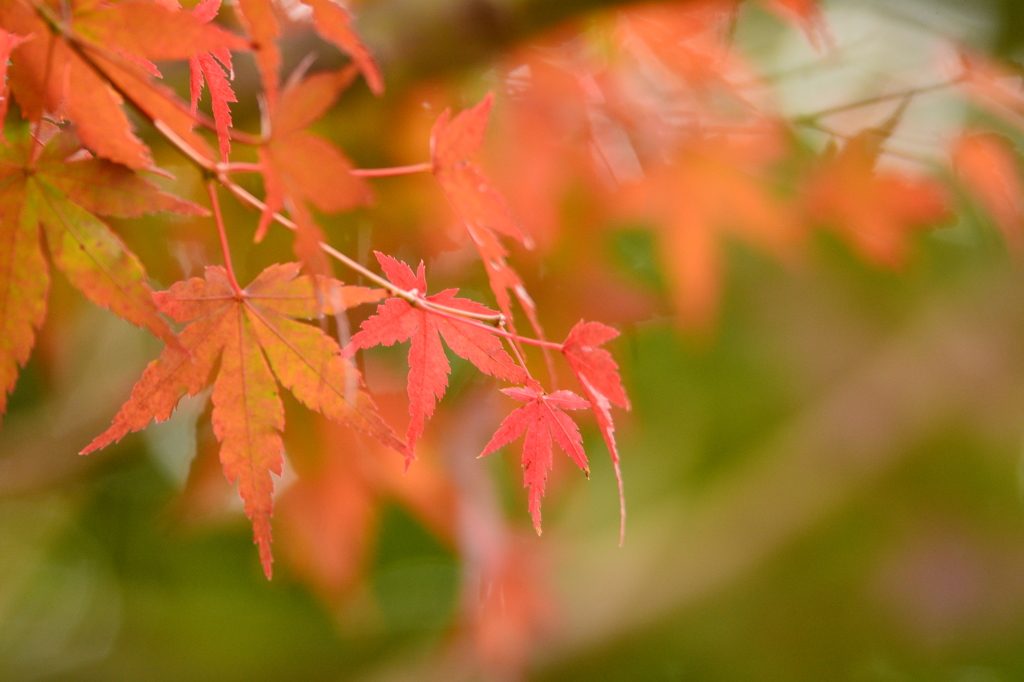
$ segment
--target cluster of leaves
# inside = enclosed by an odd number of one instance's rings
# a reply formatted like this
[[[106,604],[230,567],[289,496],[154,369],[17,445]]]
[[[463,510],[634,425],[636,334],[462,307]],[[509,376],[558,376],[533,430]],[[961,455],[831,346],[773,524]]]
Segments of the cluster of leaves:
[[[682,325],[710,329],[718,309],[723,238],[740,240],[790,262],[818,227],[828,227],[868,261],[898,269],[909,257],[914,232],[950,216],[952,176],[990,213],[1013,250],[1024,251],[1024,185],[1015,151],[1005,135],[971,129],[951,141],[946,167],[926,164],[927,173],[894,164],[888,146],[910,102],[927,89],[901,91],[843,107],[891,105],[885,118],[850,134],[824,124],[839,108],[786,119],[758,72],[729,46],[739,0],[694,0],[637,5],[564,28],[510,56],[502,100],[502,167],[494,181],[477,161],[496,99],[493,93],[455,115],[447,109],[432,122],[428,161],[395,168],[357,169],[338,146],[310,130],[360,74],[375,95],[384,91],[382,72],[353,29],[352,15],[334,0],[303,0],[314,31],[351,57],[348,67],[309,73],[305,63],[282,84],[280,42],[285,14],[274,0],[238,0],[230,6],[241,36],[216,23],[222,0],[205,0],[186,10],[175,0],[0,0],[0,111],[8,120],[0,158],[0,415],[45,317],[50,260],[87,299],[161,338],[167,347],[146,369],[110,427],[82,451],[93,452],[170,415],[181,399],[212,387],[212,426],[226,480],[238,485],[267,577],[271,575],[272,476],[284,470],[284,410],[279,385],[315,413],[364,434],[411,465],[452,373],[445,347],[506,386],[501,392],[520,403],[496,428],[481,457],[523,437],[522,463],[533,527],[541,531],[541,502],[553,464],[554,443],[589,476],[580,430],[569,411],[590,409],[615,467],[623,532],[625,515],[613,408],[631,409],[616,362],[604,346],[619,334],[604,323],[579,321],[561,343],[547,340],[538,308],[513,264],[512,247],[548,249],[556,241],[565,189],[581,183],[591,190],[593,223],[636,218],[653,223],[672,304]],[[377,252],[381,275],[328,244],[316,214],[337,214],[375,202],[368,178],[430,172],[450,210],[479,255],[497,310],[447,289],[430,295],[423,262],[416,267]],[[163,211],[213,218],[224,261],[161,292],[152,292],[143,264],[98,216],[131,217]],[[323,508],[397,495],[443,535],[454,536],[453,523],[432,517],[459,486],[438,475],[420,492],[348,457],[320,484],[302,480],[308,497],[292,496],[285,519],[311,519]],[[356,352],[409,341],[406,437],[397,436],[356,368]],[[998,65],[964,53],[959,72],[928,90],[958,88],[1013,126],[1021,126],[1024,96]],[[204,176],[208,208],[161,191],[145,174],[161,173],[125,111],[126,103]],[[234,274],[227,231],[247,234],[258,243],[277,225],[293,231],[296,262],[274,263],[243,288]],[[260,73],[264,128],[258,136],[233,127],[233,53],[250,53]],[[504,529],[480,571],[536,605],[518,567],[525,549]],[[761,0],[766,8],[796,22],[816,47],[829,50],[829,29],[813,0]],[[530,631],[543,608],[530,606],[513,615],[496,606],[478,619],[478,634]],[[156,62],[187,59],[191,73],[188,101],[163,83]],[[250,225],[226,225],[219,201],[225,192],[260,214]],[[364,512],[346,511],[333,526],[340,545],[365,546],[351,518]],[[534,377],[527,363],[527,345],[541,349],[548,363],[549,387]],[[348,340],[346,311],[366,303],[378,306]],[[803,128],[832,138],[819,155],[794,142]],[[345,285],[333,275],[338,264],[376,287]],[[243,173],[258,173],[264,191],[257,197],[235,180]],[[576,380],[580,396],[555,384],[560,365]],[[232,162],[233,147],[245,148],[256,162]],[[212,118],[198,111],[204,88],[210,95]],[[525,315],[533,336],[518,332],[516,312]],[[315,582],[338,588],[330,577],[309,568]],[[333,316],[339,338],[328,333]]]
[[[680,326],[697,331],[713,330],[719,306],[723,242],[735,240],[787,263],[798,262],[813,233],[827,229],[866,260],[881,267],[900,270],[910,259],[917,234],[953,218],[957,194],[965,190],[995,219],[1012,248],[1020,249],[1021,223],[1019,156],[1009,135],[994,131],[992,119],[944,137],[942,145],[925,156],[895,149],[908,108],[930,96],[960,94],[963,102],[995,115],[1012,131],[1021,129],[1022,91],[1013,71],[951,42],[946,53],[957,57],[931,69],[935,80],[806,113],[787,113],[772,84],[730,44],[741,3],[730,0],[703,0],[699,2],[647,3],[599,16],[515,51],[507,61],[506,80],[510,93],[499,154],[505,168],[516,169],[507,179],[510,203],[527,221],[540,245],[557,244],[563,225],[559,206],[567,188],[583,183],[588,189],[588,219],[597,224],[653,224],[661,270]],[[797,22],[812,44],[829,53],[834,42],[815,2],[762,2],[763,6]]]
[[[440,340],[484,372],[516,386],[505,391],[530,405],[512,413],[484,454],[528,431],[522,457],[534,526],[541,531],[540,501],[551,462],[552,439],[587,471],[578,428],[559,408],[593,407],[618,467],[609,404],[627,405],[615,362],[599,346],[617,333],[597,323],[581,324],[562,345],[545,341],[533,302],[510,263],[502,236],[528,243],[496,189],[470,158],[482,144],[493,97],[455,116],[441,114],[431,137],[429,170],[478,247],[501,312],[446,291],[429,296],[422,262],[417,273],[389,256],[378,254],[385,280],[329,246],[309,207],[332,214],[371,202],[373,193],[340,148],[306,129],[323,116],[359,71],[376,94],[384,89],[379,69],[352,29],[348,10],[328,0],[308,0],[316,31],[352,57],[353,67],[306,76],[301,69],[280,87],[277,13],[270,0],[244,1],[233,7],[247,35],[238,36],[213,25],[221,0],[205,0],[187,12],[174,0],[118,2],[16,0],[0,3],[6,87],[28,125],[16,126],[1,151],[0,367],[4,402],[31,350],[46,309],[47,273],[39,233],[44,230],[51,259],[88,299],[163,339],[167,348],[148,366],[111,426],[81,452],[90,453],[170,415],[184,395],[194,396],[212,383],[212,423],[225,476],[238,485],[268,579],[271,574],[272,474],[282,474],[284,414],[279,383],[310,409],[368,435],[405,456],[408,468],[425,424],[445,392],[450,367]],[[162,292],[151,292],[142,263],[96,214],[126,217],[167,210],[202,216],[208,210],[160,191],[138,172],[156,170],[150,148],[137,137],[122,106],[127,101],[207,176],[210,205],[223,247],[224,265],[208,265],[204,277],[179,282]],[[271,265],[243,289],[234,275],[218,193],[224,187],[262,212],[253,237],[259,242],[274,221],[293,229],[299,262]],[[399,438],[380,414],[351,358],[356,350],[410,340],[408,389],[410,421],[405,440]],[[262,77],[268,127],[259,138],[232,129],[232,52],[254,52]],[[591,402],[563,390],[549,394],[530,374],[520,351],[524,342],[564,353]],[[345,349],[327,331],[326,319],[361,304],[382,302]],[[188,59],[192,73],[190,106],[162,84],[154,60]],[[328,254],[382,286],[377,289],[345,285],[332,277]],[[266,196],[261,200],[238,186],[231,174],[252,171],[261,173]],[[541,338],[518,336],[513,323],[512,297],[520,303]],[[258,164],[232,164],[231,142],[257,148]],[[212,123],[196,111],[205,83],[212,99]],[[201,133],[209,127],[219,140],[216,153]],[[164,318],[186,326],[176,334]]]

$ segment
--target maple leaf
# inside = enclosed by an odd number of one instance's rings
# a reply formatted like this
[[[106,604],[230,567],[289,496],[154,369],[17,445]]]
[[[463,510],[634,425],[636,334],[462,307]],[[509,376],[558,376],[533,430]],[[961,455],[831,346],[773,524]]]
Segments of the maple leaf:
[[[947,196],[943,186],[931,179],[875,169],[881,146],[889,131],[876,129],[867,129],[849,139],[843,149],[826,158],[807,189],[807,209],[811,218],[831,226],[866,258],[881,265],[895,268],[901,266],[907,257],[910,235],[915,231],[947,219],[949,215]]]
[[[969,189],[983,205],[1001,230],[1008,245],[1017,255],[1024,255],[1024,185],[1013,146],[1009,139],[993,133],[968,132],[962,135],[955,141],[952,154],[954,167]]]
[[[238,101],[226,75],[233,74],[231,51],[223,47],[211,52],[202,53],[190,58],[190,85],[191,113],[195,117],[198,102],[201,96],[204,80],[207,85],[210,93],[215,124],[222,159],[226,161],[230,150],[230,139],[228,131],[232,123],[229,103]],[[217,16],[222,0],[204,0],[193,8],[192,14],[203,23],[209,23]]]
[[[372,202],[373,194],[369,185],[362,179],[351,174],[353,165],[340,149],[326,139],[304,130],[323,115],[354,77],[352,68],[318,73],[288,85],[281,94],[278,106],[271,117],[269,135],[258,151],[266,192],[265,207],[255,237],[257,242],[263,238],[276,212],[284,208],[287,203],[298,228],[296,246],[297,253],[316,272],[323,274],[328,269],[318,246],[324,235],[305,206],[306,201],[322,212],[333,214]]]
[[[451,118],[451,110],[445,110],[436,120],[430,139],[432,171],[449,203],[467,229],[480,254],[499,308],[512,326],[511,301],[507,291],[513,292],[539,336],[543,337],[535,305],[527,292],[519,275],[505,260],[509,254],[498,235],[514,238],[528,248],[532,248],[533,241],[520,230],[504,199],[480,167],[467,159],[482,146],[494,95],[490,92],[482,101]]]
[[[625,191],[624,204],[636,207],[657,220],[662,243],[661,254],[677,310],[683,322],[698,329],[710,329],[716,317],[722,274],[721,236],[731,236],[766,251],[784,256],[798,237],[796,220],[788,205],[777,197],[767,182],[765,169],[774,158],[775,131],[751,126],[749,139],[740,144],[735,138],[712,137],[689,140],[682,147],[673,164],[652,169],[641,183]]]
[[[480,370],[495,377],[513,382],[526,381],[526,374],[504,350],[500,338],[471,321],[460,321],[415,307],[403,298],[393,297],[378,306],[376,313],[361,324],[360,331],[353,336],[348,353],[382,344],[388,346],[410,339],[408,387],[410,422],[407,433],[408,453],[407,468],[414,454],[414,446],[424,429],[425,420],[433,415],[436,404],[445,394],[451,369],[441,342],[441,337],[453,352],[472,363]],[[408,265],[389,256],[375,252],[377,259],[389,280],[404,290],[426,294],[425,268],[421,261],[415,275]],[[468,299],[456,297],[457,289],[449,289],[424,298],[432,304],[477,315],[496,314],[486,307]]]
[[[271,577],[271,523],[273,483],[271,473],[280,474],[283,466],[281,431],[284,427],[284,411],[276,383],[288,388],[300,402],[331,419],[353,427],[404,453],[406,447],[378,415],[372,400],[359,387],[361,378],[351,362],[342,357],[337,342],[317,327],[293,320],[338,312],[358,304],[379,301],[384,291],[342,285],[334,280],[299,275],[301,264],[288,263],[269,266],[239,296],[234,292],[224,267],[208,266],[204,278],[191,278],[155,295],[160,311],[186,326],[179,336],[182,347],[167,346],[159,358],[149,364],[109,429],[95,439],[81,454],[92,452],[147,426],[151,420],[165,421],[183,396],[197,393],[206,386],[217,359],[221,359],[212,392],[214,433],[221,444],[220,457],[227,479],[238,484],[267,578]]]
[[[0,25],[9,31],[34,37],[13,49],[11,69],[11,88],[25,115],[34,122],[45,114],[74,121],[84,145],[100,156],[136,169],[152,167],[151,151],[134,133],[121,104],[126,96],[152,120],[158,120],[201,152],[205,143],[190,134],[192,120],[187,111],[176,111],[173,95],[167,89],[154,86],[150,80],[152,69],[147,60],[187,59],[208,52],[248,49],[248,42],[186,13],[174,11],[159,4],[135,0],[114,4],[99,3],[92,0],[76,0],[65,17],[57,17],[46,4],[0,3]]]
[[[628,410],[632,408],[621,382],[617,364],[609,352],[599,346],[619,336],[619,331],[600,323],[580,321],[573,327],[562,346],[562,351],[574,375],[584,390],[586,397],[593,409],[597,423],[607,446],[612,460],[619,492],[620,512],[620,544],[624,541],[625,523],[625,498],[619,457],[614,436],[615,429],[610,410],[612,404]]]
[[[552,588],[548,583],[547,563],[542,553],[543,544],[531,541],[527,534],[520,531],[506,531],[481,552],[479,574],[470,585],[479,589],[467,590],[466,609],[471,620],[477,653],[486,669],[497,679],[514,671],[525,673],[533,646],[556,627],[558,620]]]
[[[332,606],[336,606],[358,581],[371,554],[375,528],[385,502],[399,503],[444,544],[451,544],[456,533],[458,507],[452,485],[429,457],[404,474],[390,451],[377,443],[357,438],[355,433],[324,419],[316,419],[315,428],[298,436],[301,445],[293,445],[291,450],[321,454],[303,461],[296,455],[291,462],[299,478],[278,498],[276,519],[281,529],[280,546],[291,573],[306,581]],[[383,412],[389,406],[380,404]]]
[[[69,162],[81,149],[77,139],[68,132],[57,134],[44,146],[22,132],[8,147],[0,147],[0,415],[5,411],[7,396],[16,382],[19,367],[26,363],[45,315],[49,276],[40,238],[40,229],[45,233],[51,261],[88,300],[149,331],[173,346],[177,338],[157,312],[142,264],[94,213],[122,217],[134,217],[163,210],[191,214],[206,214],[203,208],[167,194],[126,167],[105,160],[85,158]],[[44,132],[53,133],[53,128],[44,127]]]
[[[526,404],[508,415],[485,447],[480,457],[486,456],[526,433],[523,450],[524,486],[529,488],[529,498],[528,507],[536,533],[541,534],[541,500],[544,494],[548,472],[553,466],[551,441],[555,441],[566,454],[589,476],[589,469],[582,445],[582,437],[575,423],[563,410],[585,409],[590,406],[588,402],[569,391],[561,390],[546,394],[538,388],[528,387],[501,389],[507,395]]]

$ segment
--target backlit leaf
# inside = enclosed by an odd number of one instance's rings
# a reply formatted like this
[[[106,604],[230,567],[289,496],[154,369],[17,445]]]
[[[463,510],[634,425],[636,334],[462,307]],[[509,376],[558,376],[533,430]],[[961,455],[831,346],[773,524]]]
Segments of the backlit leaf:
[[[454,319],[412,305],[404,299],[396,297],[388,299],[378,307],[376,314],[363,322],[358,333],[353,336],[351,349],[366,348],[410,340],[408,386],[410,421],[407,436],[410,461],[413,456],[415,443],[423,432],[425,420],[433,415],[436,404],[445,394],[451,369],[441,342],[442,337],[452,351],[473,363],[480,371],[513,382],[523,382],[526,378],[525,373],[505,351],[499,337],[469,320]],[[375,254],[389,280],[408,292],[414,290],[424,295],[427,289],[424,266],[421,262],[415,275],[408,265],[383,254]],[[449,289],[425,298],[432,304],[477,315],[496,314],[479,303],[455,296],[457,289]]]
[[[351,302],[375,300],[371,290],[299,275],[301,264],[289,263],[268,267],[241,294],[236,294],[223,267],[207,267],[204,279],[195,278],[174,284],[168,291],[157,294],[160,310],[178,322],[189,323],[180,334],[181,348],[168,346],[157,360],[150,363],[109,429],[95,439],[82,453],[95,451],[154,421],[166,420],[184,395],[194,395],[204,388],[219,357],[220,366],[213,384],[213,428],[221,445],[220,456],[226,477],[237,484],[253,527],[264,571],[270,578],[272,558],[270,549],[273,482],[270,473],[280,474],[283,466],[281,433],[284,427],[284,412],[276,384],[286,386],[300,402],[335,421],[351,426],[404,453],[406,447],[378,415],[372,400],[360,387],[362,379],[352,363],[341,356],[337,342],[317,327],[295,321],[292,316],[308,317],[308,313],[341,311]]]
[[[522,387],[501,390],[507,395],[526,404],[508,415],[483,450],[481,457],[493,452],[525,433],[522,461],[524,472],[524,487],[529,487],[529,500],[528,507],[536,532],[541,535],[541,501],[544,494],[548,471],[553,467],[552,452],[552,439],[589,477],[589,469],[582,445],[582,438],[576,425],[563,410],[585,409],[590,406],[588,402],[568,391],[557,391],[548,395],[538,388]]]

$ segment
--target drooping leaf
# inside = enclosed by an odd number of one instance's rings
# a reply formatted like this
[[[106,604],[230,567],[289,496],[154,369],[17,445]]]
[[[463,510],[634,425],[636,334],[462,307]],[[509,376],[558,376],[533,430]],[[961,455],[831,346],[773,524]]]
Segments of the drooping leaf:
[[[227,161],[230,149],[230,139],[228,131],[232,123],[229,103],[238,101],[227,76],[233,72],[231,53],[227,48],[221,48],[212,52],[202,53],[190,58],[191,79],[190,84],[191,112],[195,115],[202,90],[204,81],[209,89],[216,130],[222,159]],[[208,23],[216,17],[222,0],[203,0],[193,10],[193,16],[204,23]]]
[[[478,569],[472,562],[466,572],[478,570],[480,575],[469,574],[470,585],[479,585],[479,590],[467,590],[465,608],[470,619],[478,655],[484,667],[497,679],[510,673],[524,674],[529,667],[530,652],[552,629],[558,621],[553,590],[549,582],[549,572],[545,569],[544,544],[536,541],[520,530],[503,528],[498,538],[482,548]]]
[[[156,296],[160,311],[187,325],[179,336],[182,348],[169,346],[149,365],[110,427],[83,450],[83,455],[103,447],[155,421],[165,421],[183,396],[196,394],[205,387],[219,357],[220,366],[213,384],[213,428],[221,445],[220,456],[226,477],[238,485],[268,579],[271,574],[272,473],[280,474],[283,463],[281,437],[285,418],[277,387],[278,381],[307,407],[373,436],[402,453],[407,449],[377,413],[371,398],[359,388],[362,379],[352,363],[341,356],[337,342],[317,327],[294,320],[340,311],[360,303],[379,300],[384,292],[358,287],[347,287],[334,280],[299,275],[300,263],[286,263],[268,267],[241,294],[236,294],[223,267],[207,267],[205,277],[179,282]]]
[[[384,82],[379,68],[370,52],[354,29],[352,15],[344,5],[332,0],[300,0],[313,10],[314,25],[318,34],[350,56],[374,94],[379,95],[384,92]]]
[[[608,351],[598,347],[620,335],[618,331],[600,323],[582,321],[573,327],[562,346],[562,351],[593,410],[600,430],[610,453],[619,490],[620,512],[620,545],[624,539],[625,527],[625,498],[619,456],[614,435],[615,428],[610,409],[612,404],[628,410],[632,408],[621,382],[618,365]]]
[[[1024,184],[1012,144],[1007,138],[993,133],[968,132],[962,135],[955,141],[952,156],[953,163],[960,177],[989,213],[1000,229],[1010,249],[1014,250],[1019,256],[1024,255]]]
[[[236,0],[234,7],[241,23],[245,28],[253,43],[253,47],[263,86],[263,93],[267,102],[268,110],[272,112],[276,110],[279,85],[279,72],[281,65],[281,54],[277,42],[280,30],[272,3],[267,0]]]
[[[575,423],[563,410],[587,409],[589,403],[571,392],[562,390],[547,395],[540,388],[516,387],[501,390],[511,397],[527,404],[515,410],[506,417],[482,452],[481,457],[493,452],[525,433],[522,463],[524,470],[524,487],[529,487],[529,500],[528,507],[536,533],[541,534],[541,501],[544,494],[548,471],[553,467],[552,452],[552,439],[589,477],[589,469],[582,445],[582,437]]]
[[[202,215],[205,209],[162,192],[129,169],[103,159],[85,158],[69,161],[81,148],[71,133],[60,133],[43,146],[35,145],[27,134],[11,141],[10,147],[0,147],[0,415],[5,410],[7,394],[13,389],[20,365],[24,365],[34,344],[35,334],[45,315],[49,276],[40,241],[40,230],[45,231],[51,259],[88,300],[149,331],[174,346],[177,338],[158,313],[142,264],[95,214],[128,217],[165,210]]]
[[[512,319],[510,291],[516,296],[538,334],[543,335],[536,313],[536,306],[526,291],[519,275],[506,261],[509,253],[501,241],[501,235],[512,238],[532,249],[532,240],[520,230],[504,199],[480,167],[467,159],[481,147],[493,100],[493,93],[489,93],[480,103],[452,117],[450,110],[444,111],[435,122],[430,139],[433,172],[449,203],[467,229],[481,257],[499,308],[510,323]]]
[[[378,306],[377,313],[363,322],[358,333],[352,336],[351,351],[410,340],[408,386],[410,422],[407,434],[409,463],[414,454],[414,447],[424,428],[425,420],[433,415],[436,404],[445,394],[451,369],[441,343],[442,338],[451,350],[487,374],[513,382],[523,382],[526,374],[504,350],[501,339],[480,326],[413,306],[403,298],[393,297]],[[406,291],[426,292],[425,269],[421,262],[415,275],[408,265],[384,254],[376,253],[378,261],[390,281]],[[425,298],[432,304],[477,315],[491,315],[495,312],[469,299],[456,297],[457,289],[449,289]]]
[[[332,606],[337,606],[358,582],[372,554],[375,526],[385,501],[398,502],[418,519],[431,533],[447,544],[451,544],[456,534],[459,510],[452,484],[429,455],[408,471],[404,471],[389,449],[359,437],[353,432],[325,419],[315,419],[316,428],[298,436],[295,444],[287,443],[293,452],[304,446],[303,452],[313,454],[303,459],[296,455],[291,461],[298,478],[277,500],[276,520],[280,529],[280,548],[290,572],[306,582]]]

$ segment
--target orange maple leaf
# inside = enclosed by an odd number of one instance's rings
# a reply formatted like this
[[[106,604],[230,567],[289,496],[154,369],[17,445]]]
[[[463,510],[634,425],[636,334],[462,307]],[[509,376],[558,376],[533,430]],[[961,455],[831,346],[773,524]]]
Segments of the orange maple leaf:
[[[383,504],[391,501],[401,504],[441,541],[450,546],[456,535],[458,506],[452,485],[429,456],[406,472],[386,447],[357,437],[353,432],[324,419],[317,419],[313,433],[300,436],[308,451],[323,453],[312,461],[292,458],[298,478],[279,498],[276,515],[280,529],[280,546],[290,571],[311,585],[330,605],[335,606],[361,576],[373,547],[374,530]]]
[[[266,190],[265,207],[255,237],[256,242],[262,240],[273,218],[273,214],[287,205],[297,226],[296,252],[316,273],[325,274],[329,267],[319,247],[323,234],[307,207],[306,202],[325,213],[336,213],[372,202],[374,195],[369,185],[362,179],[351,174],[353,165],[340,149],[326,139],[309,132],[305,129],[322,116],[346,87],[351,83],[355,73],[352,68],[318,73],[287,85],[281,95],[279,104],[270,119],[270,130],[265,142],[258,150]]]
[[[882,143],[889,133],[885,130],[867,129],[848,140],[842,150],[827,156],[810,182],[805,199],[809,217],[833,228],[864,257],[878,264],[894,268],[902,265],[908,256],[910,236],[916,231],[949,218],[947,194],[943,186],[934,180],[891,171],[877,171],[876,166]]]
[[[994,133],[966,132],[954,142],[952,158],[955,169],[968,188],[982,204],[1001,230],[1009,248],[1019,256],[1024,256],[1024,184],[1018,164],[1018,155],[1009,139]]]
[[[299,0],[311,9],[314,28],[321,37],[349,55],[374,94],[379,95],[384,91],[383,77],[375,60],[354,29],[353,17],[345,6],[333,0]],[[246,26],[252,38],[270,112],[274,113],[277,99],[281,58],[280,50],[276,43],[280,33],[280,27],[274,13],[272,0],[238,0],[235,6],[242,24]]]
[[[0,121],[4,121],[9,107],[9,94],[7,80],[8,62],[14,48],[30,38],[14,34],[0,28]],[[0,127],[0,141],[5,141],[3,127]]]
[[[173,95],[165,88],[155,87],[149,79],[153,69],[145,67],[149,60],[187,59],[208,52],[248,49],[248,42],[186,13],[174,11],[158,4],[136,0],[114,4],[100,3],[93,0],[75,0],[67,17],[57,17],[46,3],[0,2],[0,24],[8,31],[34,37],[13,49],[10,86],[26,117],[37,122],[46,112],[60,120],[65,117],[75,122],[84,145],[99,155],[136,169],[152,167],[151,151],[134,133],[121,104],[126,96],[151,118],[160,121],[201,152],[206,144],[190,134],[192,119],[187,110],[177,111]]]
[[[652,171],[643,183],[628,192],[627,203],[640,207],[657,221],[662,243],[661,254],[677,310],[683,322],[699,329],[709,329],[716,318],[722,275],[720,236],[731,236],[768,252],[784,257],[800,235],[792,209],[774,193],[764,176],[764,168],[772,158],[773,133],[751,129],[758,141],[743,145],[727,137],[696,138],[684,145],[673,164]]]
[[[147,426],[151,420],[166,420],[182,397],[198,393],[206,384],[219,357],[221,366],[213,383],[213,428],[221,444],[220,457],[228,481],[237,481],[247,514],[252,521],[264,571],[269,579],[272,563],[270,517],[273,509],[271,472],[280,474],[283,466],[281,432],[284,427],[284,409],[276,386],[279,381],[301,402],[331,419],[351,426],[404,453],[406,446],[379,416],[370,397],[360,389],[361,379],[357,369],[341,355],[337,342],[317,327],[297,322],[294,318],[312,318],[383,298],[385,291],[343,285],[335,280],[299,276],[300,263],[289,263],[270,266],[236,297],[224,267],[207,267],[205,277],[175,283],[168,291],[155,294],[159,309],[179,323],[189,323],[179,336],[182,348],[169,346],[149,365],[110,427],[81,452],[90,453]]]
[[[231,52],[226,48],[220,48],[211,52],[202,53],[190,58],[190,82],[191,114],[195,115],[205,80],[210,94],[215,124],[222,159],[226,161],[230,150],[230,139],[228,131],[232,124],[229,103],[238,101],[228,79],[233,72]],[[217,16],[222,0],[203,0],[193,10],[193,16],[205,23],[211,22]]]
[[[51,261],[88,300],[149,331],[174,346],[176,337],[160,316],[152,299],[144,267],[113,231],[93,214],[127,217],[168,210],[181,213],[204,214],[206,209],[166,194],[128,168],[105,160],[82,157],[79,141],[69,132],[57,134],[53,126],[44,126],[43,132],[54,136],[45,144],[35,141],[23,131],[8,147],[0,147],[0,415],[5,411],[7,396],[17,380],[18,367],[27,361],[45,314],[49,276],[40,239],[40,229],[45,233]]]

